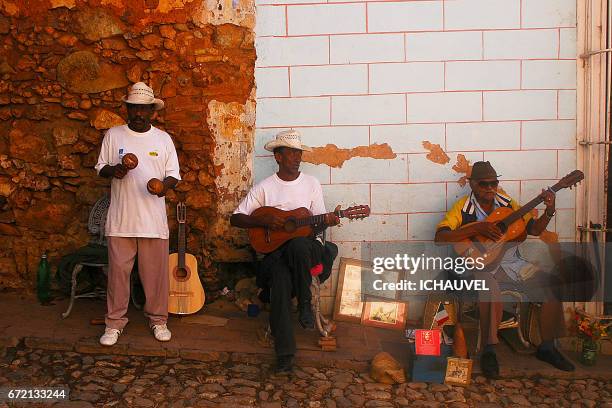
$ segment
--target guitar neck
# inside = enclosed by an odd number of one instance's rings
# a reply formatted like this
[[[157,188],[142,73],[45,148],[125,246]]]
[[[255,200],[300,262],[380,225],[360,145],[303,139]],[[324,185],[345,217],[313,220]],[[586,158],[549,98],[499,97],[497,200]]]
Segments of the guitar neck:
[[[184,270],[185,266],[185,254],[186,250],[185,245],[186,245],[185,232],[185,223],[179,223],[178,226],[178,267]]]
[[[323,214],[312,216],[297,219],[295,222],[297,226],[315,225],[322,224],[324,223],[326,215],[331,214],[335,214],[333,213],[326,213],[328,214]],[[344,211],[340,210],[339,213],[339,217],[344,217]]]
[[[539,195],[533,199],[516,211],[509,215],[509,216],[502,220],[502,223],[508,226],[520,218],[521,218],[545,200]],[[560,185],[560,183],[556,183],[555,185],[549,188],[555,193],[563,188]]]

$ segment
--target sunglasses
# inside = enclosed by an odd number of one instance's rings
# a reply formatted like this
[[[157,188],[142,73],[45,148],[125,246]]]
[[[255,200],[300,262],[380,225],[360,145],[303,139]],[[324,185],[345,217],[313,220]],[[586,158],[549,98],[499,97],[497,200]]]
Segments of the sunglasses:
[[[488,181],[480,180],[482,181],[478,181],[478,186],[481,188],[495,188],[499,185],[499,181],[498,180]]]

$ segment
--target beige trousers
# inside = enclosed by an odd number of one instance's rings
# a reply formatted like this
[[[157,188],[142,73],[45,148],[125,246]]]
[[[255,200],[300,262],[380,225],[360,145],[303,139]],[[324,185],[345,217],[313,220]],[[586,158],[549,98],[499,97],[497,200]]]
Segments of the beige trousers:
[[[108,243],[109,267],[107,290],[107,313],[105,317],[106,326],[110,328],[123,329],[129,321],[126,315],[130,298],[130,275],[136,255],[138,255],[138,270],[146,298],[144,309],[145,316],[149,319],[150,326],[162,324],[166,324],[168,315],[169,276],[168,271],[169,245],[167,239],[128,237],[116,237],[108,236]]]

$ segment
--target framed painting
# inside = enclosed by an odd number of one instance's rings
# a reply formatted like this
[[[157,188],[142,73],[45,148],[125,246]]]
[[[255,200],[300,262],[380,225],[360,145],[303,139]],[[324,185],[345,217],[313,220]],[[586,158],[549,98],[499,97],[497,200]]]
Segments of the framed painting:
[[[452,385],[468,386],[471,381],[472,369],[473,362],[471,359],[467,359],[452,357],[447,357],[447,366],[445,378],[445,383]]]
[[[348,258],[340,258],[338,281],[334,307],[333,319],[339,321],[360,322],[363,308],[362,295],[362,285],[361,278],[364,269],[371,269],[371,265],[360,260]]]
[[[368,297],[364,303],[361,321],[363,325],[388,329],[399,330],[403,330],[405,326],[407,311],[407,304],[402,302],[393,301]]]

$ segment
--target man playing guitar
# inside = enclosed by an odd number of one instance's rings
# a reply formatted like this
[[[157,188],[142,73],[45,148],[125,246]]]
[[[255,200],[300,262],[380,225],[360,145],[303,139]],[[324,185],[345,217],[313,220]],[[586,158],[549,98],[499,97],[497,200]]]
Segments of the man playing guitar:
[[[535,267],[520,256],[517,247],[513,246],[504,253],[500,264],[489,270],[474,272],[475,278],[486,280],[489,291],[485,296],[481,296],[479,303],[481,339],[484,346],[481,357],[481,367],[485,376],[491,378],[499,377],[499,367],[494,347],[498,342],[498,328],[502,318],[503,306],[501,299],[501,291],[508,289],[523,293],[533,292],[534,288],[541,289],[545,286],[543,274],[539,273],[534,277]],[[499,177],[489,162],[475,162],[469,180],[472,193],[457,201],[438,225],[435,236],[435,242],[454,243],[480,235],[497,242],[504,233],[492,222],[476,222],[485,220],[497,207],[509,207],[516,211],[519,207],[516,201],[497,191]],[[548,297],[541,307],[540,322],[542,341],[537,350],[536,357],[564,371],[574,371],[574,366],[555,348],[554,339],[565,335],[565,325],[561,303]],[[535,220],[529,213],[523,217],[526,224],[526,234],[537,236],[542,233],[555,213],[555,194],[549,190],[543,190],[540,196],[543,200],[546,208],[542,216]]]
[[[299,323],[305,328],[314,328],[314,318],[311,307],[311,268],[319,264],[327,252],[320,236],[324,228],[339,224],[339,218],[330,212],[324,218],[324,223],[315,227],[316,239],[309,237],[300,237],[292,239],[276,250],[266,255],[257,277],[258,286],[270,287],[270,325],[274,339],[277,362],[276,372],[291,372],[293,358],[296,348],[291,319],[291,300],[294,294],[298,300]],[[272,214],[260,215],[251,215],[255,210],[264,206],[273,207],[287,211],[302,207],[309,209],[313,215],[326,214],[321,185],[317,179],[299,171],[303,150],[312,150],[301,143],[300,133],[294,130],[288,130],[280,133],[263,147],[267,150],[273,152],[279,168],[278,172],[260,182],[251,189],[230,218],[231,225],[242,228],[262,227],[278,230],[284,228],[284,220]]]

